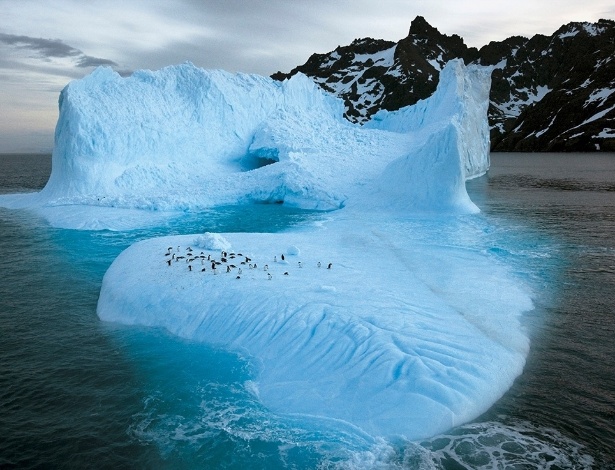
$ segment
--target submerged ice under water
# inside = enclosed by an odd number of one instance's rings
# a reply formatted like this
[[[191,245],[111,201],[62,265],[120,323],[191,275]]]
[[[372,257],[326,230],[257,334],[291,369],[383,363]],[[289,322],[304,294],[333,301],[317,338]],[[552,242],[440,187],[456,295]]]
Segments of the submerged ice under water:
[[[107,466],[190,468],[205,466],[227,468],[367,468],[474,468],[513,465],[547,468],[588,468],[595,459],[597,466],[612,464],[604,446],[613,440],[612,413],[612,376],[604,369],[599,380],[584,376],[594,395],[583,391],[584,408],[576,405],[579,396],[574,377],[545,376],[539,353],[548,356],[553,365],[563,361],[572,364],[566,373],[584,374],[561,336],[582,338],[575,343],[597,356],[611,352],[601,335],[597,344],[579,332],[591,331],[591,321],[554,323],[562,285],[575,287],[577,280],[561,268],[572,262],[581,243],[560,244],[549,222],[524,218],[523,205],[501,200],[502,190],[512,179],[493,176],[469,183],[471,194],[486,215],[475,218],[474,229],[485,232],[489,244],[483,248],[505,258],[543,297],[536,312],[526,320],[534,343],[528,367],[512,389],[483,419],[420,443],[380,441],[338,424],[276,415],[263,408],[244,387],[253,375],[251,365],[235,354],[172,337],[162,331],[99,323],[94,311],[103,274],[116,255],[133,241],[161,234],[264,230],[263,219],[281,221],[277,229],[312,221],[322,215],[275,206],[225,208],[198,215],[187,215],[162,227],[121,233],[56,230],[26,212],[0,211],[0,243],[4,252],[0,290],[0,321],[3,332],[0,395],[2,434],[10,437],[0,445],[0,463],[24,466],[46,464],[86,465],[94,459]],[[613,248],[603,244],[607,268]],[[542,207],[556,215],[559,209],[549,202]],[[545,201],[543,194],[532,200],[533,208]],[[547,340],[554,331],[561,344]],[[602,330],[612,332],[613,324],[607,321]],[[589,237],[594,240],[600,230],[597,226]],[[4,188],[13,184],[1,181]]]

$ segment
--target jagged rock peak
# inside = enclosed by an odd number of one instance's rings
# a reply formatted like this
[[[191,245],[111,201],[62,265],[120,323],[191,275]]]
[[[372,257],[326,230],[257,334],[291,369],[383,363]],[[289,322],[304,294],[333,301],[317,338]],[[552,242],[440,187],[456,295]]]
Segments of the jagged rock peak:
[[[409,35],[424,36],[438,36],[441,34],[438,29],[429,24],[423,16],[417,16],[411,23],[409,31]]]
[[[378,39],[369,37],[365,38],[356,39],[348,46],[338,46],[336,49],[337,52],[351,51],[356,54],[373,54],[396,45],[393,41]]]
[[[395,110],[430,96],[436,88],[440,71],[450,59],[461,58],[466,63],[492,67],[489,115],[492,149],[498,151],[615,151],[615,34],[615,20],[602,19],[597,22],[572,22],[562,26],[551,35],[537,34],[531,37],[512,36],[502,41],[492,41],[479,50],[466,45],[460,36],[442,34],[420,15],[411,22],[408,36],[396,42],[368,38],[358,39],[327,54],[315,54],[303,65],[286,74],[279,72],[272,77],[281,80],[299,72],[305,73],[324,89],[342,98],[346,107],[345,115],[351,122],[364,123],[380,109]]]

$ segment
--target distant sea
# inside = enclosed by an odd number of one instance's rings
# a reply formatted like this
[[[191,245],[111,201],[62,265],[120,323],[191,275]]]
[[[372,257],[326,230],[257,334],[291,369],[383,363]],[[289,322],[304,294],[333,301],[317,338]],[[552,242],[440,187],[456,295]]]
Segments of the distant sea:
[[[492,226],[492,252],[506,260],[533,289],[536,308],[525,319],[532,346],[524,372],[500,401],[475,421],[423,442],[393,442],[321,428],[315,423],[275,416],[255,401],[242,384],[250,378],[250,365],[236,354],[172,337],[161,330],[102,323],[95,314],[102,277],[114,258],[134,241],[160,235],[214,231],[269,231],[287,228],[320,215],[279,205],[217,209],[172,220],[166,226],[126,232],[57,230],[27,211],[0,211],[0,468],[216,468],[249,469],[303,468],[514,469],[615,469],[615,154],[492,154],[492,167],[487,175],[467,182],[468,191]],[[0,194],[41,190],[51,170],[50,155],[0,155]]]

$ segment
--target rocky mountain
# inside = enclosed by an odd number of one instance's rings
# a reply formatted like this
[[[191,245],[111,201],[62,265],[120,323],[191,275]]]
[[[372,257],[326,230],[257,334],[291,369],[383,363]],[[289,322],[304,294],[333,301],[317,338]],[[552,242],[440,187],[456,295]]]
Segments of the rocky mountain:
[[[489,115],[493,151],[615,151],[615,20],[600,20],[596,23],[568,23],[549,36],[536,35],[531,38],[515,36],[499,42],[492,42],[479,49],[468,47],[459,35],[443,35],[419,15],[411,24],[408,36],[398,42],[368,38],[358,39],[347,46],[341,46],[326,54],[313,54],[306,63],[286,73],[277,72],[271,77],[280,80],[301,72],[309,76],[324,89],[343,98],[346,105],[346,118],[353,122],[363,122],[380,109],[394,110],[430,96],[437,86],[440,71],[445,63],[454,58],[461,58],[466,63],[493,67]]]

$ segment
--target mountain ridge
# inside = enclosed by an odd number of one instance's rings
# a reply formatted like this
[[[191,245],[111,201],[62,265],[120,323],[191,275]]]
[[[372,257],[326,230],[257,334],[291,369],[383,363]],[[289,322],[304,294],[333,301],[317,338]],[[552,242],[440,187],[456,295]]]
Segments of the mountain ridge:
[[[411,22],[408,35],[397,42],[370,38],[355,39],[350,45],[340,46],[328,53],[312,55],[306,62],[287,73],[277,72],[271,77],[281,81],[301,71],[324,89],[342,98],[346,107],[345,117],[352,122],[364,123],[379,109],[395,110],[426,98],[435,91],[442,66],[451,59],[460,58],[466,63],[492,67],[492,82],[488,115],[492,151],[615,151],[615,20],[601,19],[595,23],[573,22],[561,26],[550,36],[539,34],[530,37],[512,36],[502,41],[493,41],[479,48],[467,46],[461,36],[442,34],[420,15]]]

